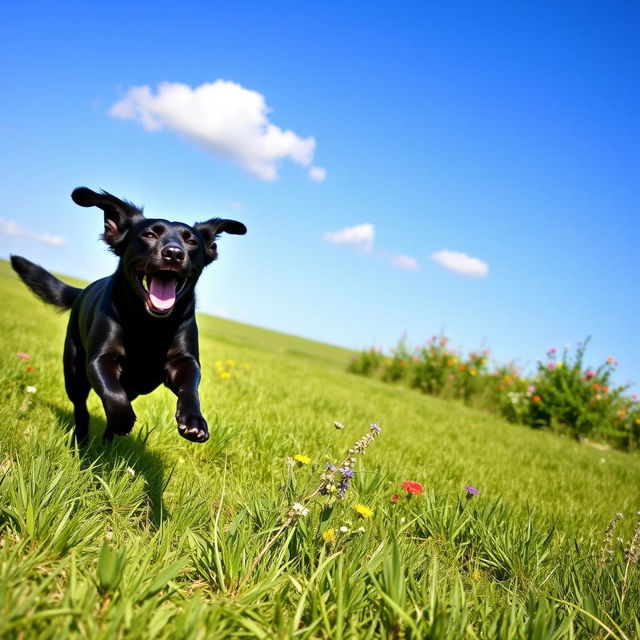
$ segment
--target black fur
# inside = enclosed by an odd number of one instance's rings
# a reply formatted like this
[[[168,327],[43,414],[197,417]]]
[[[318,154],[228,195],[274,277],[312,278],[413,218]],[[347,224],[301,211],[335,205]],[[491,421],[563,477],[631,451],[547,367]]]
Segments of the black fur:
[[[203,269],[217,258],[216,238],[223,232],[243,235],[247,228],[240,222],[217,218],[192,226],[160,219],[147,219],[140,208],[103,191],[98,193],[81,186],[72,192],[73,201],[84,207],[97,206],[103,210],[105,227],[102,238],[119,258],[117,270],[112,276],[96,281],[83,290],[65,284],[40,267],[19,256],[11,256],[12,266],[26,285],[43,300],[62,309],[71,309],[63,357],[66,391],[74,406],[75,436],[82,443],[88,438],[89,415],[85,404],[89,391],[92,387],[102,401],[107,421],[105,439],[130,433],[136,418],[130,402],[139,395],[149,393],[163,383],[177,395],[176,419],[179,433],[187,439],[196,442],[205,442],[209,436],[207,424],[200,410],[198,395],[200,371],[194,288]]]

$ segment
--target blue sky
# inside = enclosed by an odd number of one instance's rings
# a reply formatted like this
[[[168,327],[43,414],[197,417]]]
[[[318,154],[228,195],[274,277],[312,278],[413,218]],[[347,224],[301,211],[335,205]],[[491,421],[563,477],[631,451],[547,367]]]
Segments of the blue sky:
[[[222,238],[219,258],[199,283],[200,310],[353,348],[393,344],[405,331],[414,344],[442,331],[465,350],[487,345],[498,360],[531,365],[549,349],[592,336],[587,360],[595,365],[611,354],[620,362],[617,381],[640,383],[638,267],[640,180],[640,88],[638,80],[640,9],[638,3],[342,3],[331,8],[293,3],[110,3],[104,7],[70,2],[13,4],[5,9],[1,26],[0,177],[0,256],[19,253],[55,271],[93,279],[111,273],[116,262],[97,238],[103,227],[99,211],[77,208],[68,196],[77,185],[104,189],[145,206],[148,215],[190,222],[220,215],[244,221],[248,236]],[[436,261],[443,254],[451,259],[449,269]]]

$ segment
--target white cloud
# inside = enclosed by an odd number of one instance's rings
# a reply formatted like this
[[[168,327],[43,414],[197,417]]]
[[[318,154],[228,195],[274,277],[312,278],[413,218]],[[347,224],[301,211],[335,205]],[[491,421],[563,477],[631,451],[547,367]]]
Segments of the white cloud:
[[[348,227],[336,232],[327,232],[323,234],[324,239],[333,244],[342,244],[349,245],[359,252],[371,252],[373,245],[375,232],[374,225],[367,223],[356,225],[357,226]]]
[[[397,255],[391,257],[389,261],[391,265],[403,270],[410,271],[417,271],[419,267],[417,260],[409,256],[403,255]]]
[[[59,235],[46,233],[36,232],[24,227],[13,221],[2,218],[0,218],[0,233],[11,236],[27,238],[45,244],[56,246],[61,246],[66,243],[66,239]]]
[[[310,179],[315,182],[324,182],[327,173],[325,168],[315,166],[310,169],[308,174]]]
[[[486,277],[489,271],[489,266],[481,260],[460,252],[445,250],[441,250],[430,255],[431,259],[445,268],[461,275],[473,278],[482,278]]]
[[[109,113],[113,118],[136,120],[148,131],[158,131],[166,128],[176,132],[214,154],[231,160],[262,180],[275,180],[278,176],[278,168],[281,161],[287,158],[306,168],[312,164],[316,143],[313,137],[302,138],[289,129],[284,131],[269,121],[269,108],[263,95],[255,91],[249,90],[236,83],[219,79],[212,83],[205,83],[194,88],[185,84],[167,82],[159,83],[156,95],[149,86],[132,87],[127,90],[123,99],[112,106]]]

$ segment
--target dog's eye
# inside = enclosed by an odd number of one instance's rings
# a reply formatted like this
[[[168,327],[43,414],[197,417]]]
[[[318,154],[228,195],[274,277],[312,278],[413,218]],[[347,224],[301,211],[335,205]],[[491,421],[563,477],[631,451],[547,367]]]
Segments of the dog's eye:
[[[185,241],[187,245],[193,246],[197,246],[198,243],[197,242],[194,238],[187,238]]]
[[[153,239],[157,238],[157,236],[154,232],[150,230],[146,230],[141,234],[143,238]]]

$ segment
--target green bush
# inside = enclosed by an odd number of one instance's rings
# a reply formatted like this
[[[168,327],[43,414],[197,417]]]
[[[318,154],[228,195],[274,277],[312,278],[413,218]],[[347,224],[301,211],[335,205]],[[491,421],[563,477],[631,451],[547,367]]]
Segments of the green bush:
[[[568,432],[578,437],[593,434],[625,450],[640,445],[640,406],[636,395],[626,396],[627,386],[615,385],[612,378],[618,363],[611,357],[597,368],[585,366],[584,358],[588,340],[579,345],[573,358],[568,347],[559,355],[555,347],[548,350],[546,360],[538,362],[535,373],[529,377],[522,376],[513,364],[489,366],[488,350],[472,352],[465,356],[449,347],[449,339],[445,336],[434,336],[422,346],[411,350],[404,339],[387,355],[379,349],[368,349],[352,359],[348,370],[362,375],[377,376],[388,382],[402,382],[431,395],[459,400],[501,414],[510,421],[534,427]]]

